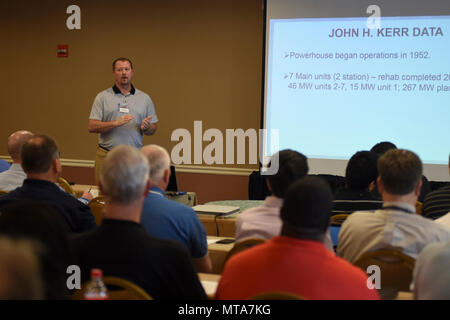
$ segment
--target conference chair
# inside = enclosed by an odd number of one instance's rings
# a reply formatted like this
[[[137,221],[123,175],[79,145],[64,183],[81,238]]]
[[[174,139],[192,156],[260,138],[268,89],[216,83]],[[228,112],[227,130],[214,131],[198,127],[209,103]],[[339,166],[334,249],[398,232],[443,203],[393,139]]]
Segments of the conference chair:
[[[417,201],[416,204],[416,212],[418,215],[422,215],[423,203],[419,201]]]
[[[105,203],[105,201],[104,196],[99,196],[97,197],[92,199],[88,204],[89,207],[95,218],[95,219],[97,226],[100,226],[103,218],[103,211]]]
[[[248,299],[249,300],[306,300],[305,298],[296,294],[288,292],[280,291],[267,291],[269,292],[265,292],[258,294],[257,294]]]
[[[330,217],[330,224],[333,226],[341,226],[342,224],[347,218],[350,214],[335,214]]]
[[[385,299],[394,299],[399,291],[410,291],[410,285],[412,281],[413,270],[415,264],[415,260],[399,251],[386,249],[385,249],[364,253],[354,264],[367,273],[369,266],[378,266],[380,269],[380,283],[381,287],[379,290],[380,296]],[[374,271],[370,271],[368,275],[374,275]]]
[[[61,177],[60,176],[57,180],[57,184],[62,188],[68,193],[74,196],[76,196],[76,194],[73,189],[71,185],[69,184],[67,180]]]
[[[266,239],[258,238],[250,238],[242,241],[240,241],[234,244],[233,248],[229,251],[225,258],[223,263],[223,267],[225,266],[227,261],[234,255],[245,250],[255,246],[263,243],[267,241]]]
[[[153,300],[151,296],[143,289],[137,285],[130,281],[118,277],[108,276],[103,277],[103,281],[106,286],[108,290],[109,300]],[[81,289],[76,291],[72,296],[72,300],[84,300],[84,291],[86,287],[86,283],[84,283],[81,288]]]

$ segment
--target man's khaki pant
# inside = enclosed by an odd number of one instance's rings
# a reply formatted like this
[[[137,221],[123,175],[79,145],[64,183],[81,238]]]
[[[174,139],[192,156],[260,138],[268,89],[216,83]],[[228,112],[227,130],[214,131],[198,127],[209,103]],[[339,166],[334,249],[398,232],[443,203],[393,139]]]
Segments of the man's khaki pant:
[[[100,178],[100,177],[102,166],[108,152],[108,151],[97,146],[97,149],[95,161],[95,180],[97,185],[98,185]]]

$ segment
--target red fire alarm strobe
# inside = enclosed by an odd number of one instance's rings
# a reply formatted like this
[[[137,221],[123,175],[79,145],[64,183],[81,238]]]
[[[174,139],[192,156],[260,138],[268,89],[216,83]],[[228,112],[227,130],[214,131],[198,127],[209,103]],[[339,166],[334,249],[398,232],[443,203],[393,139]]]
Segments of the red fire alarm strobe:
[[[57,48],[57,57],[68,57],[68,45],[58,45]]]

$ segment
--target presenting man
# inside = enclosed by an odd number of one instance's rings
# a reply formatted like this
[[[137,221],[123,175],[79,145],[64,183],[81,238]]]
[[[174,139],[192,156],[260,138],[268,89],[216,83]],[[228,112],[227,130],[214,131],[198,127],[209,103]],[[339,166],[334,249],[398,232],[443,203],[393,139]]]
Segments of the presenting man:
[[[115,82],[114,86],[99,93],[96,97],[93,104],[89,119],[88,130],[92,133],[100,133],[95,163],[95,171],[96,181],[98,181],[103,161],[106,156],[107,152],[116,146],[122,144],[134,146],[139,150],[142,146],[142,140],[143,134],[148,135],[154,134],[157,128],[156,124],[158,120],[152,100],[147,94],[135,88],[131,82],[134,72],[131,60],[127,58],[118,58],[113,63],[113,73]]]

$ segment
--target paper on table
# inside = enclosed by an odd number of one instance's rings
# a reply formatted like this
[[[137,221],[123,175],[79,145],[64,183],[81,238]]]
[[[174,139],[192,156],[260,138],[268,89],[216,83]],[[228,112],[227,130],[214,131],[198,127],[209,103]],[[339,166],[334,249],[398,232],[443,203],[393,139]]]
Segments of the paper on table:
[[[203,280],[201,282],[204,289],[207,295],[213,295],[215,294],[217,289],[218,283],[217,281]]]
[[[98,197],[99,191],[98,189],[91,189],[90,192],[94,198]]]
[[[219,240],[217,239],[207,239],[207,244],[209,245],[217,242]]]

